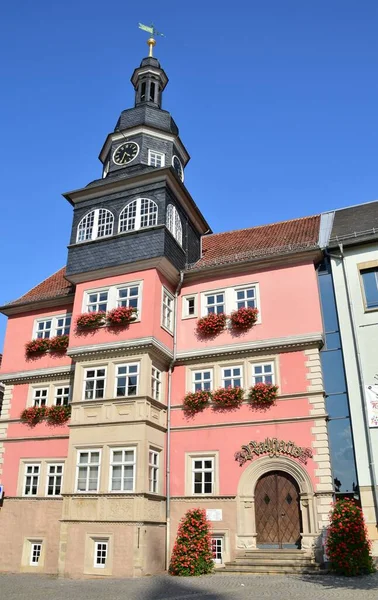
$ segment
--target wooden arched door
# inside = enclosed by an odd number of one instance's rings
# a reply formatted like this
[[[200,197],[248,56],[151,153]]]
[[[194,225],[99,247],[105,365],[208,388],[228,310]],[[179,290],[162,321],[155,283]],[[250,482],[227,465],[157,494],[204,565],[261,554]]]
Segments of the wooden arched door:
[[[262,476],[257,483],[255,491],[255,508],[257,539],[257,546],[275,548],[300,548],[301,517],[300,508],[300,493],[297,483],[289,474],[279,471],[273,471]]]

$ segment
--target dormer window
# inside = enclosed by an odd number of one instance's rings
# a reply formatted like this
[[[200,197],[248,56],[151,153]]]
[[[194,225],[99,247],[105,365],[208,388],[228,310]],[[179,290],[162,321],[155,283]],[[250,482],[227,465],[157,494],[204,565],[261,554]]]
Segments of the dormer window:
[[[167,208],[167,212],[166,225],[169,230],[175,238],[182,247],[182,226],[180,218],[176,207],[171,204],[169,204]]]
[[[110,211],[106,209],[100,208],[101,209],[96,209],[87,214],[80,222],[78,226],[77,237],[77,242],[82,242],[92,240],[103,237],[112,235],[113,231],[114,217]]]
[[[165,155],[166,154],[159,152],[149,149],[148,152],[148,164],[151,166],[160,168],[165,166]]]
[[[122,211],[119,220],[119,231],[120,233],[153,226],[157,224],[158,206],[153,200],[146,198],[139,198],[129,203]]]

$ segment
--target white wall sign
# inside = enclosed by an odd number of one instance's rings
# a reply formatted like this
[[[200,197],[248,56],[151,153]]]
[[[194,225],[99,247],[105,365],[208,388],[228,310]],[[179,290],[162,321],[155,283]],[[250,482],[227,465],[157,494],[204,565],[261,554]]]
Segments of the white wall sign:
[[[223,518],[222,513],[222,509],[206,509],[206,514],[207,520],[212,521],[222,521]]]
[[[367,405],[369,425],[370,428],[374,428],[378,427],[378,384],[374,384],[365,386],[365,392]]]

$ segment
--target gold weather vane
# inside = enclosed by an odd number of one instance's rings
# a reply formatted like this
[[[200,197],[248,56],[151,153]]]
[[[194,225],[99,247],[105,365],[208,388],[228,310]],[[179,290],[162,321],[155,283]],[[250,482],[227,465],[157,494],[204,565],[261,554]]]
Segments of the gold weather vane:
[[[151,34],[150,38],[146,41],[149,47],[149,57],[153,57],[153,48],[156,44],[156,40],[153,37],[157,35],[165,37],[165,35],[157,30],[154,25],[153,23],[149,26],[139,23],[138,25],[140,29],[147,32]]]

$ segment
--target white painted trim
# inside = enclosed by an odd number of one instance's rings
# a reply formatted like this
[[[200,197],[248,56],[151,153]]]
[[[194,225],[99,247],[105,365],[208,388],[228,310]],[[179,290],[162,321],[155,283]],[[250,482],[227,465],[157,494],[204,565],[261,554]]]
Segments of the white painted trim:
[[[139,394],[141,363],[140,361],[132,361],[126,362],[118,363],[114,365],[115,369],[114,370],[114,398],[116,399],[123,398],[127,399],[128,398],[133,398]],[[137,373],[135,374],[137,378],[137,385],[136,394],[133,395],[117,396],[117,384],[118,376],[122,377],[123,376],[128,377],[131,375],[128,373],[125,375],[119,375],[118,372],[119,367],[129,367],[132,366],[137,366]]]
[[[37,339],[38,329],[38,323],[46,321],[51,320],[52,324],[51,323],[50,338],[54,337],[58,334],[56,333],[58,328],[57,323],[58,319],[66,318],[71,317],[71,322],[70,329],[72,326],[72,313],[66,312],[68,313],[64,313],[56,315],[49,315],[41,317],[35,319],[33,325],[33,329],[32,340]]]
[[[182,303],[181,301],[182,307],[182,320],[190,319],[199,317],[198,316],[198,293],[193,293],[195,294],[187,294],[182,296]],[[187,301],[193,298],[194,300],[194,314],[191,315],[187,314]]]
[[[76,462],[75,485],[75,493],[79,494],[98,493],[100,484],[101,470],[102,452],[102,448],[90,447],[92,448],[82,447],[80,448],[76,448]],[[96,490],[83,490],[85,491],[78,490],[78,476],[80,463],[79,462],[79,457],[81,453],[87,453],[91,454],[93,452],[99,452],[99,461],[97,465],[93,465],[98,467],[97,487]],[[87,470],[86,485],[89,481],[88,476],[88,472]],[[87,463],[87,469],[91,464],[92,463]],[[81,466],[85,466],[82,463]]]
[[[96,568],[106,568],[106,564],[108,559],[109,553],[109,538],[93,538],[94,546],[94,558],[93,567]],[[96,562],[97,556],[97,548],[99,544],[104,545],[106,545],[106,550],[105,563],[103,564],[99,564]]]
[[[107,311],[117,307],[118,295],[118,290],[120,289],[132,287],[138,287],[138,307],[137,318],[132,322],[139,322],[141,319],[142,297],[143,291],[143,279],[127,282],[122,282],[109,286],[102,286],[91,289],[86,289],[83,294],[82,307],[82,312],[84,313],[88,312],[87,308],[89,295],[95,293],[108,292],[107,305]]]
[[[110,448],[109,466],[108,487],[109,493],[114,494],[131,494],[135,493],[136,482],[137,464],[137,446],[129,446],[118,446]],[[132,490],[112,490],[112,477],[113,469],[112,471],[113,464],[122,466],[126,464],[133,466],[133,481]],[[114,451],[125,451],[123,450],[129,451],[133,450],[134,456],[132,463],[123,463],[125,462],[117,463],[113,463],[113,455]],[[122,485],[123,487],[123,480]]]
[[[172,293],[163,285],[162,284],[161,303],[161,327],[165,330],[170,334],[173,335],[173,331],[175,315],[175,306],[174,297]],[[168,296],[172,303],[171,314],[171,328],[167,327],[164,323],[164,297],[165,293]]]
[[[114,351],[128,349],[136,349],[143,348],[147,346],[153,346],[157,350],[165,354],[167,358],[172,359],[172,353],[170,349],[154,337],[150,336],[150,337],[141,338],[134,340],[127,340],[116,342],[110,342],[76,347],[69,350],[68,355],[73,357],[78,356],[84,353],[95,353],[103,351]]]
[[[46,477],[45,492],[45,496],[48,498],[52,498],[61,497],[62,493],[64,476],[64,472],[65,462],[63,461],[56,461],[48,459],[47,461],[46,459],[46,471],[45,475]],[[62,466],[61,483],[61,492],[59,495],[55,494],[51,496],[52,495],[48,495],[49,468],[52,466]],[[56,473],[55,476],[56,478]]]
[[[115,165],[120,166],[125,166],[129,164],[135,160],[139,154],[140,152],[140,147],[138,143],[133,140],[126,139],[114,149],[112,156],[112,160]],[[137,147],[137,151],[134,157],[130,160],[125,163],[120,163],[115,160],[115,153],[124,145],[128,145],[126,144],[131,144],[136,146]]]
[[[97,381],[104,381],[104,394],[101,400],[106,399],[107,373],[107,365],[97,365],[93,366],[87,366],[83,368],[82,398],[81,401],[90,402],[101,399],[94,397],[90,399],[85,398],[86,388],[86,381],[95,381],[96,383],[94,387],[94,392],[96,392],[97,388]],[[88,380],[86,376],[87,372],[92,370],[96,372],[96,377],[92,378]],[[105,373],[104,377],[97,377],[97,371],[104,368]]]
[[[119,213],[118,222],[117,235],[127,234],[133,232],[141,230],[146,230],[150,228],[158,226],[158,213],[159,211],[157,203],[152,199],[147,197],[139,197],[129,201],[123,208]],[[141,204],[142,200],[148,200],[151,204],[155,205],[156,209],[156,223],[141,227]],[[135,224],[134,228],[125,230],[126,231],[120,231],[121,221],[121,217],[128,207],[134,203],[136,204],[135,219]],[[148,215],[155,214],[149,212]]]
[[[159,151],[153,150],[155,149],[148,148],[148,164],[149,166],[153,166],[155,168],[161,168],[165,167],[165,153]],[[156,155],[156,156],[160,156],[162,158],[162,162],[160,166],[154,165],[151,164],[151,155],[152,153]]]
[[[76,239],[75,243],[80,244],[99,239],[108,238],[114,235],[114,231],[115,217],[114,213],[110,210],[106,208],[102,207],[98,207],[90,210],[85,214],[79,222],[76,228]],[[111,229],[111,233],[104,235],[98,236],[99,218],[99,214],[100,210],[104,210],[112,216]],[[81,224],[93,211],[94,217],[92,229],[92,234],[89,239],[79,240],[79,229]]]

